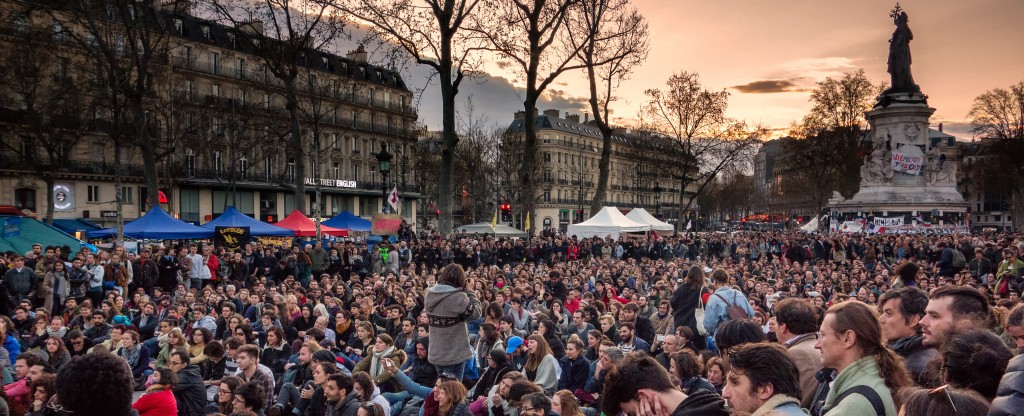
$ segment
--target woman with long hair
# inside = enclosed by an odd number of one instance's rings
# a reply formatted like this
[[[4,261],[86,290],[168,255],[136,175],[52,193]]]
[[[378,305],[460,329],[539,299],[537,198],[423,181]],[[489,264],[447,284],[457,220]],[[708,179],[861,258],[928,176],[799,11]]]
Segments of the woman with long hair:
[[[493,386],[498,383],[506,373],[514,370],[504,350],[495,350],[488,351],[486,359],[486,369],[470,392],[468,398],[471,403],[488,394]]]
[[[156,367],[163,367],[167,366],[169,356],[171,351],[178,347],[183,347],[187,344],[180,328],[172,328],[168,334],[166,343],[158,354],[156,360]]]
[[[703,367],[698,356],[689,350],[683,350],[670,356],[670,363],[669,374],[679,379],[681,390],[688,395],[701,390],[705,390],[717,394],[717,389],[706,379],[702,377]]]
[[[537,333],[543,336],[550,348],[554,357],[559,360],[565,356],[565,346],[561,339],[561,333],[557,324],[553,321],[549,319],[543,319],[538,326]]]
[[[150,360],[150,356],[148,350],[141,345],[139,334],[133,330],[127,330],[122,337],[121,347],[114,353],[126,361],[131,369],[133,377],[140,382],[146,372],[150,370],[149,364]]]
[[[487,358],[492,350],[497,350],[504,351],[504,345],[499,335],[497,327],[489,322],[485,322],[480,325],[476,350],[478,369],[481,373],[488,369],[488,363]]]
[[[705,286],[706,282],[703,270],[700,266],[694,265],[688,269],[684,281],[678,284],[670,302],[673,315],[673,328],[685,326],[690,328],[694,334],[700,334],[698,325],[702,326],[704,322],[697,322],[696,314],[698,309],[703,309],[711,293]],[[697,351],[706,349],[706,338],[702,335],[697,335],[691,340]]]
[[[207,405],[204,410],[204,414],[213,414],[217,413],[227,415],[233,414],[233,403],[235,390],[243,383],[242,379],[236,376],[224,376],[221,380],[215,400]]]
[[[313,306],[307,302],[299,308],[299,315],[294,318],[292,322],[293,324],[293,328],[297,331],[297,335],[300,339],[304,337],[306,331],[314,326],[316,318],[314,316]]]
[[[391,406],[387,399],[382,396],[380,390],[373,381],[370,375],[362,371],[357,371],[352,374],[353,384],[353,389],[357,394],[362,402],[367,403],[373,403],[382,407],[385,414],[391,415]]]
[[[601,342],[606,338],[601,330],[594,329],[587,332],[587,347],[585,356],[589,361],[593,362],[599,358],[599,353]]]
[[[200,327],[194,329],[190,337],[190,342],[187,344],[186,349],[191,357],[191,363],[199,365],[204,362],[207,358],[203,352],[206,345],[214,340],[212,332],[206,328]]]
[[[550,347],[544,337],[544,336],[537,334],[529,336],[527,343],[528,350],[527,361],[524,368],[527,378],[537,384],[544,390],[546,394],[552,394],[556,389],[558,380],[557,375],[559,363],[552,353]]]
[[[260,358],[260,362],[270,368],[275,377],[281,376],[285,371],[285,367],[291,354],[290,350],[286,350],[287,345],[284,332],[280,327],[272,327],[267,330],[266,342],[261,352]]]
[[[178,412],[176,400],[173,394],[173,389],[177,381],[176,374],[168,368],[159,368],[150,375],[145,383],[146,393],[137,400],[131,407],[139,412],[139,416],[176,416]]]
[[[39,291],[43,294],[36,297],[42,297],[44,302],[43,308],[49,313],[53,313],[55,304],[62,305],[70,290],[70,283],[69,279],[70,275],[63,261],[55,261],[51,269],[45,275],[41,283]]]
[[[376,332],[374,326],[370,323],[366,321],[361,321],[356,325],[356,329],[352,334],[347,344],[346,353],[353,354],[361,358],[366,358],[370,353],[370,351],[375,343]]]
[[[49,336],[45,342],[46,362],[56,371],[58,371],[66,365],[71,359],[70,353],[67,351],[66,346],[62,339],[57,336]]]
[[[424,402],[423,412],[423,416],[471,416],[466,399],[467,391],[461,382],[448,379],[440,379],[432,394],[434,396]]]
[[[579,403],[575,395],[568,390],[560,390],[553,395],[551,399],[552,405],[552,411],[560,416],[583,416]]]

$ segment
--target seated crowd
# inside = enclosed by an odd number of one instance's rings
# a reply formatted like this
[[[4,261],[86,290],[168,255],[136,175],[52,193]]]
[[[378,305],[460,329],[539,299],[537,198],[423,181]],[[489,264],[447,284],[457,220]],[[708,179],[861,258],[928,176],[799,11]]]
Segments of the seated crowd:
[[[283,248],[250,244],[236,251],[199,245],[147,248],[137,256],[119,247],[111,252],[73,254],[56,247],[1,255],[0,372],[3,376],[0,415],[123,415],[560,416],[807,415],[1024,415],[1024,306],[1019,299],[1024,263],[1016,259],[1022,236],[1004,235],[988,243],[983,237],[925,236],[894,240],[863,236],[833,240],[779,232],[727,237],[700,234],[619,241],[546,235],[527,243],[455,234],[446,240],[436,233],[373,249],[354,243],[333,243],[326,251],[320,242]],[[950,249],[974,252],[971,263],[951,266]],[[992,248],[1003,260],[989,261]]]

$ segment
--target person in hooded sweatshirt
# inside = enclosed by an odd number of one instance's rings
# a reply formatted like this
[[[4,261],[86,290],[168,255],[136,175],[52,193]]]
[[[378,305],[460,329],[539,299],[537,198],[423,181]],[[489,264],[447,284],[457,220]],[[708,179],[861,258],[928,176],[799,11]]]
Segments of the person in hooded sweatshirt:
[[[429,319],[429,331],[432,342],[428,352],[428,359],[436,367],[438,375],[447,373],[461,379],[464,374],[464,363],[472,357],[474,352],[470,345],[467,321],[479,319],[481,315],[481,304],[473,291],[466,289],[473,284],[468,284],[463,268],[456,264],[450,264],[443,269],[435,286],[429,288],[424,296],[425,310]]]
[[[724,399],[712,392],[701,390],[688,395],[677,389],[666,370],[653,358],[646,356],[627,356],[614,367],[605,378],[602,403],[602,411],[608,415],[617,415],[623,412],[635,415],[640,413],[640,408],[652,413],[659,408],[673,416],[729,416]]]

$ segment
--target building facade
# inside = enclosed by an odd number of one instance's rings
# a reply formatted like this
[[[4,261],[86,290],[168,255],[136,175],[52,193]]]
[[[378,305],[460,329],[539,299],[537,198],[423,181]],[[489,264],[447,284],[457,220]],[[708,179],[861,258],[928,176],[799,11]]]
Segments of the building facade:
[[[275,222],[297,208],[311,216],[330,217],[344,210],[366,217],[383,210],[385,181],[379,172],[376,154],[385,148],[393,156],[386,189],[397,187],[402,200],[399,211],[405,218],[414,219],[420,192],[411,174],[416,138],[415,125],[417,117],[411,92],[397,72],[368,63],[361,48],[343,57],[312,49],[303,51],[297,83],[303,149],[288,148],[289,111],[286,107],[284,85],[253,50],[254,32],[263,30],[257,23],[231,27],[156,5],[153,10],[166,24],[166,46],[154,60],[151,114],[160,142],[159,176],[161,206],[171,214],[193,224],[212,220],[230,205],[261,220]],[[101,130],[103,115],[86,115],[82,127],[64,132],[73,135],[62,153],[63,161],[52,175],[52,190],[30,162],[46,149],[24,150],[34,137],[24,132],[31,128],[11,88],[6,89],[0,111],[0,202],[44,216],[49,192],[54,194],[54,218],[85,218],[102,226],[111,226],[121,214],[127,221],[143,215],[148,207],[139,145],[118,143]],[[79,43],[65,33],[74,28],[54,28],[58,23],[45,12],[22,10],[19,2],[0,2],[5,12],[0,47],[17,53],[28,37],[51,35],[54,46],[51,81],[88,85],[88,75],[60,74],[69,63],[88,65]],[[291,187],[302,180],[307,196],[297,202]],[[295,157],[305,158],[306,177],[295,175]],[[2,71],[6,85],[16,80],[15,71]]]
[[[538,170],[536,174],[541,180],[537,197],[536,218],[531,219],[533,226],[541,230],[556,229],[564,232],[570,223],[577,223],[595,214],[590,208],[599,178],[599,165],[603,141],[601,133],[586,117],[581,121],[579,115],[566,113],[562,118],[559,110],[551,109],[536,115],[536,129],[539,142]],[[651,162],[651,155],[642,155],[634,142],[642,137],[618,128],[612,142],[608,187],[605,205],[617,207],[626,214],[632,208],[641,207],[667,222],[677,223],[681,195],[679,181],[670,178]],[[525,112],[517,112],[505,133],[505,145],[514,145],[525,138]],[[512,203],[512,225],[519,227],[523,225],[520,201],[498,201]],[[684,197],[693,198],[696,189],[688,189]],[[673,163],[669,159],[659,163]],[[680,229],[686,226],[677,224]]]

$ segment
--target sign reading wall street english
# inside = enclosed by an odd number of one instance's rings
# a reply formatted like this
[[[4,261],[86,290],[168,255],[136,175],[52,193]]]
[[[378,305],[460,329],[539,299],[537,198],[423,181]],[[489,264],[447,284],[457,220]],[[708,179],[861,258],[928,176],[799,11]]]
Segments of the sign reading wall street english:
[[[304,181],[304,185],[316,186],[318,181],[320,186],[330,187],[347,188],[357,188],[357,181],[347,180],[331,179],[319,178],[321,179],[306,177]]]

